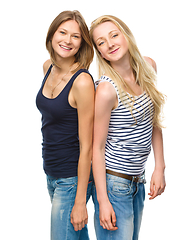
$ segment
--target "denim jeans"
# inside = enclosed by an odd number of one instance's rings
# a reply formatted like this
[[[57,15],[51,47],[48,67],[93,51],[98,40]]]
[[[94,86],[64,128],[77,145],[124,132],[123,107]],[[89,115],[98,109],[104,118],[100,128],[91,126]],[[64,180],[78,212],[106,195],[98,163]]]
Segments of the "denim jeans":
[[[95,206],[95,210],[94,219],[96,235],[98,240],[138,240],[138,238],[141,222],[144,204],[145,196],[145,189],[143,183],[138,183],[119,177],[108,174],[106,174],[108,196],[116,215],[116,226],[119,228],[115,231],[105,230],[100,224],[99,217],[99,205],[97,200],[96,191],[94,188],[93,192],[93,199]],[[144,178],[144,176],[141,177]]]
[[[51,217],[51,240],[89,240],[87,225],[80,231],[75,231],[73,226],[71,223],[71,219],[70,217],[76,195],[77,185],[77,177],[65,178],[59,178],[57,179],[47,175],[47,185],[52,204]],[[93,182],[91,178],[88,185],[87,194],[87,201],[88,201],[92,193]]]

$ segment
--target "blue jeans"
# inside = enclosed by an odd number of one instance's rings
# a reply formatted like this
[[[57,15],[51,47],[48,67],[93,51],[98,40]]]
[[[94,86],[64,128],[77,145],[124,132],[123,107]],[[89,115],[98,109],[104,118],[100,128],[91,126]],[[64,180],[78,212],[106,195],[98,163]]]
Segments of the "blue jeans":
[[[96,235],[98,240],[138,240],[138,238],[141,222],[144,204],[145,196],[145,189],[143,183],[138,183],[119,177],[108,174],[106,175],[107,183],[107,188],[109,200],[112,205],[116,215],[116,226],[119,228],[115,231],[105,230],[100,224],[99,217],[99,205],[97,199],[96,192],[95,188],[93,194],[93,199],[95,206],[95,212],[94,219]],[[144,178],[144,176],[141,177]]]
[[[65,178],[59,178],[57,179],[47,175],[47,185],[52,204],[51,217],[51,240],[89,240],[88,230],[86,225],[81,231],[75,231],[73,226],[71,223],[71,219],[70,217],[76,195],[77,185],[77,177]],[[92,193],[93,182],[91,178],[88,185],[87,194],[87,201],[88,201]]]

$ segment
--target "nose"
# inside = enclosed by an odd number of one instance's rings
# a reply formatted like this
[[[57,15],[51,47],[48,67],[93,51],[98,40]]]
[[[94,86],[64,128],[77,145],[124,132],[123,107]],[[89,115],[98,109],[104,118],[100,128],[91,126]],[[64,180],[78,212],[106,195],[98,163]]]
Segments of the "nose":
[[[71,44],[71,36],[68,34],[66,34],[64,38],[64,42],[67,44]]]
[[[109,48],[112,49],[110,48],[114,47],[114,42],[110,39],[108,39],[107,42]]]

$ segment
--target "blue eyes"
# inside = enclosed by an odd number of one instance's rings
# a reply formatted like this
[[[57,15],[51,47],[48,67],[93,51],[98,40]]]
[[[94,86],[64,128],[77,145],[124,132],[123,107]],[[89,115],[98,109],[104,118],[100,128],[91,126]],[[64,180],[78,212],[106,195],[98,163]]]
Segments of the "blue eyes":
[[[98,45],[98,46],[102,46],[105,42],[106,41],[101,41]],[[119,34],[115,34],[110,37],[112,38],[116,38],[118,35]]]
[[[99,45],[100,46],[104,44],[104,42],[100,42]]]
[[[72,35],[73,38],[79,39],[81,37],[77,35]],[[65,32],[61,31],[59,32],[63,35],[67,34]]]

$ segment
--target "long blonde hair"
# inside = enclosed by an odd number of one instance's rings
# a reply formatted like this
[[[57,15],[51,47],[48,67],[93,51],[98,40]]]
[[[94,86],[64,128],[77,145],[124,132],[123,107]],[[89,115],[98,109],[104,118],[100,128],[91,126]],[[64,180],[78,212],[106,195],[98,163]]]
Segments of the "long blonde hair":
[[[52,39],[54,34],[62,23],[71,20],[75,20],[78,24],[81,32],[82,40],[81,46],[75,56],[75,63],[78,63],[78,67],[73,71],[76,72],[79,68],[84,68],[88,69],[93,59],[94,53],[94,52],[91,40],[89,34],[89,30],[87,26],[83,17],[80,12],[75,10],[76,11],[66,11],[62,12],[54,19],[49,28],[46,39],[46,47],[50,55],[51,60],[53,64],[59,67],[61,67],[57,64],[54,51],[52,45]]]
[[[98,71],[99,77],[105,73],[113,80],[116,85],[118,89],[121,100],[126,106],[127,104],[132,114],[134,102],[134,98],[127,94],[126,89],[128,89],[133,92],[122,77],[121,77],[119,73],[113,69],[109,61],[103,58],[102,57],[94,41],[93,36],[94,29],[99,25],[105,22],[109,21],[116,25],[124,35],[128,43],[128,47],[130,55],[130,64],[133,70],[133,73],[135,77],[136,81],[139,85],[150,97],[153,103],[154,107],[154,117],[152,122],[153,126],[161,128],[162,126],[161,122],[162,120],[161,112],[165,101],[165,96],[157,90],[156,85],[156,80],[157,78],[156,73],[152,66],[144,60],[138,49],[135,39],[132,33],[126,24],[118,18],[110,15],[105,15],[93,21],[90,30],[90,36],[94,45],[97,57],[98,67]],[[130,101],[126,102],[126,95]],[[124,85],[125,89],[121,87]],[[132,104],[129,103],[132,102]]]

